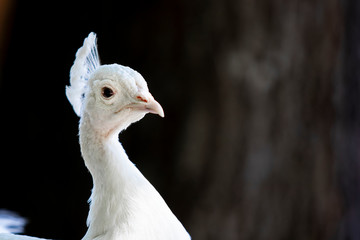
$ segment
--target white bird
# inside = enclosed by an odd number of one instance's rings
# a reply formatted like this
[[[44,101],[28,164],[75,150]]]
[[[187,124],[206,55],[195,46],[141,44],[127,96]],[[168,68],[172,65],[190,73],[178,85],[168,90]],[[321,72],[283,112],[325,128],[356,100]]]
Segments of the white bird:
[[[129,159],[118,139],[118,134],[132,123],[141,119],[148,113],[154,113],[164,117],[163,109],[150,93],[147,84],[142,75],[131,68],[116,64],[108,65],[100,65],[96,42],[96,37],[95,33],[90,33],[77,53],[75,61],[70,73],[70,80],[71,86],[67,87],[66,94],[76,113],[80,118],[79,130],[81,150],[85,163],[93,178],[93,188],[90,200],[90,209],[87,221],[88,230],[83,240],[97,239],[113,240],[122,239],[131,240],[152,239],[163,240],[180,239],[178,240],[190,239],[189,235],[181,223],[171,211],[161,196]]]
[[[70,72],[70,85],[66,89],[66,95],[73,107],[75,112],[80,118],[79,133],[81,152],[86,166],[92,175],[93,183],[93,190],[89,200],[90,208],[87,220],[88,229],[82,240],[185,240],[191,238],[181,223],[172,212],[158,192],[129,159],[118,139],[118,134],[131,124],[141,119],[148,113],[153,113],[164,117],[163,109],[150,93],[146,82],[141,74],[131,68],[116,64],[106,65],[100,65],[95,34],[90,32],[83,45],[76,53],[76,58]]]

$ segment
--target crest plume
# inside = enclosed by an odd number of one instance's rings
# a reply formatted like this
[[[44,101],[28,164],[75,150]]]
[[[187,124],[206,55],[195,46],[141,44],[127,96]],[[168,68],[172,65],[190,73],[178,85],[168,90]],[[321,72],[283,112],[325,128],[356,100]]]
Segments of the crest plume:
[[[82,103],[86,89],[87,82],[91,75],[100,65],[96,41],[96,33],[91,32],[85,40],[82,47],[78,49],[74,63],[70,71],[70,86],[66,86],[66,95],[69,101],[72,105],[75,112],[78,116],[81,116],[81,111]]]

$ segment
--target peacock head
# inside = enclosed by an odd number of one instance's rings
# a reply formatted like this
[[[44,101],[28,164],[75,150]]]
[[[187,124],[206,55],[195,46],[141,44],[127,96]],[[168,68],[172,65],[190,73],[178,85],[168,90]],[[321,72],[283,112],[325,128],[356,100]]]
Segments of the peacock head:
[[[87,113],[95,127],[116,128],[118,127],[124,129],[132,123],[137,121],[144,117],[146,113],[153,113],[164,117],[164,113],[161,106],[153,97],[149,92],[145,79],[137,72],[131,68],[115,64],[110,65],[102,65],[93,73],[88,82],[89,85],[88,90],[85,94],[83,111]]]
[[[102,131],[107,132],[119,129],[124,129],[132,123],[137,121],[144,117],[146,113],[153,113],[164,117],[164,113],[162,107],[153,97],[150,93],[146,82],[141,74],[131,68],[116,64],[106,65],[100,65],[96,43],[96,37],[94,33],[90,33],[88,37],[84,41],[84,45],[78,50],[74,64],[71,69],[70,76],[70,81],[71,85],[67,87],[66,94],[69,100],[78,116],[83,117],[85,114],[89,119],[94,127]]]

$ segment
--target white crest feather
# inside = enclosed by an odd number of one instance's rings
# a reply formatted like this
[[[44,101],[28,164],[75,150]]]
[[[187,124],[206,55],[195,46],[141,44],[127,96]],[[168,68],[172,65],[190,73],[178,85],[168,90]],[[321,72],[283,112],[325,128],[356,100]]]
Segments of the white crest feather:
[[[74,63],[70,71],[70,86],[66,86],[66,95],[69,101],[72,105],[76,114],[79,116],[81,116],[82,103],[84,96],[86,90],[87,82],[91,75],[100,65],[96,41],[96,33],[91,32],[85,40],[82,47],[78,49]]]

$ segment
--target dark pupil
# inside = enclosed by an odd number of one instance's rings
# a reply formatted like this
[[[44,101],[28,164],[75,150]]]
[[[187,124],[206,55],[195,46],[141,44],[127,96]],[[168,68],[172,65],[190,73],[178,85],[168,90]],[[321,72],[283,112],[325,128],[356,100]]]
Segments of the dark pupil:
[[[102,90],[102,95],[106,98],[111,98],[109,97],[113,96],[114,93],[113,92],[110,88],[104,87]]]

